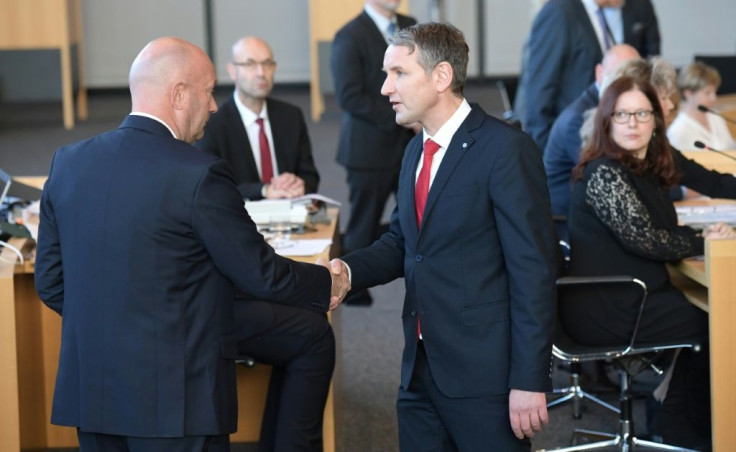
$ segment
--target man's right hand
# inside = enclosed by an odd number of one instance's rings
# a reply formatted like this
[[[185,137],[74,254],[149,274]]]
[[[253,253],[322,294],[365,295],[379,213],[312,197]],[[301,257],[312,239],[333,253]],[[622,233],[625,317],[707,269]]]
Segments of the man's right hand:
[[[351,288],[348,270],[340,259],[334,259],[328,263],[322,258],[318,258],[316,262],[319,265],[325,266],[330,272],[332,277],[332,284],[329,310],[331,311],[337,308]]]

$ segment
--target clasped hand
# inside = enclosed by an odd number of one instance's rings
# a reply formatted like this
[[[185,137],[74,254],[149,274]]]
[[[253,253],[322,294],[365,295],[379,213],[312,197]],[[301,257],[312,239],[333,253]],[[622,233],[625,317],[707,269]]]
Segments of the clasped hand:
[[[710,225],[703,230],[702,235],[704,238],[711,239],[721,239],[732,238],[736,237],[736,233],[732,227],[722,222]]]
[[[271,181],[266,187],[265,197],[268,199],[292,198],[304,195],[305,190],[303,179],[291,173],[282,173],[272,179]]]
[[[329,270],[332,278],[331,294],[329,310],[331,311],[337,308],[351,288],[349,273],[344,263],[338,259],[334,259],[328,263],[324,258],[318,258],[316,263],[323,266]]]

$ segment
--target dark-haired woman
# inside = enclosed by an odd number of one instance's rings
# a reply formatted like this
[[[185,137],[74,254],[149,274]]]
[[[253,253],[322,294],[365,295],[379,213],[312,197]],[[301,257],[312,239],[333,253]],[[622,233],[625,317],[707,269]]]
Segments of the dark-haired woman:
[[[734,236],[733,230],[724,224],[711,225],[700,234],[691,228],[678,225],[674,207],[668,196],[668,188],[677,183],[679,176],[666,136],[664,119],[656,91],[647,83],[624,77],[613,82],[605,91],[595,116],[593,135],[573,173],[574,184],[568,221],[571,244],[570,274],[578,276],[627,274],[644,280],[649,291],[637,338],[641,342],[695,338],[706,344],[708,336],[708,315],[687,301],[682,293],[671,284],[665,263],[704,253],[704,238],[728,238]],[[707,440],[710,434],[707,348],[701,353],[681,352],[675,366],[669,391],[660,414],[667,417],[667,422],[654,422],[655,426],[669,424],[659,431],[667,442],[691,446]],[[592,293],[584,300],[566,300],[564,316],[575,338],[586,343],[605,345],[625,343],[630,339],[639,306],[632,293],[631,300],[606,300],[606,293]]]

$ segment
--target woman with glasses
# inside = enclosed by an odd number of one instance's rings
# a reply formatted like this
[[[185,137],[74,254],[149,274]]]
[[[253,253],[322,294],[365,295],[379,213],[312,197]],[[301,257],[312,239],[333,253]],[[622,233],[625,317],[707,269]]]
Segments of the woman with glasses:
[[[723,224],[710,226],[700,233],[688,227],[678,225],[674,207],[668,196],[668,188],[678,182],[680,176],[666,137],[664,116],[656,90],[647,82],[623,76],[612,82],[604,93],[594,118],[593,133],[573,173],[574,183],[568,220],[571,248],[570,274],[574,276],[631,275],[647,283],[648,294],[636,341],[646,342],[676,339],[698,339],[706,345],[708,336],[708,315],[689,303],[681,292],[671,284],[665,263],[704,253],[704,238],[733,237],[733,229]],[[669,392],[660,413],[669,416],[666,424],[677,427],[671,432],[660,430],[665,442],[689,446],[707,443],[710,434],[708,376],[708,348],[700,353],[681,352],[672,375],[672,384],[682,389]],[[606,293],[593,292],[583,300],[564,300],[561,315],[572,328],[569,332],[575,339],[587,344],[609,345],[628,343],[640,306],[633,293],[630,301],[606,299]],[[694,385],[699,386],[691,392],[686,389]]]

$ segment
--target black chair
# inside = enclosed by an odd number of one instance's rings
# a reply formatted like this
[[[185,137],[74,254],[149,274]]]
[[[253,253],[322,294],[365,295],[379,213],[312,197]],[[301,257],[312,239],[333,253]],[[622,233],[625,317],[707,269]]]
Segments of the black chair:
[[[631,378],[646,368],[650,368],[660,374],[664,372],[652,362],[652,358],[665,351],[689,348],[699,351],[701,345],[695,342],[681,340],[653,343],[643,343],[636,341],[648,291],[644,282],[629,276],[607,276],[605,277],[564,277],[557,280],[558,289],[558,313],[563,312],[559,308],[559,304],[565,303],[564,291],[579,290],[601,289],[615,297],[617,293],[634,290],[640,294],[638,299],[639,309],[631,337],[628,343],[611,346],[593,346],[579,343],[572,339],[565,329],[564,315],[558,314],[557,330],[553,348],[553,355],[562,361],[573,364],[590,361],[611,360],[619,367],[620,383],[619,410],[620,414],[619,427],[617,433],[607,433],[578,429],[573,432],[571,441],[574,445],[554,450],[560,452],[592,450],[605,448],[623,451],[631,451],[641,447],[657,450],[680,451],[690,451],[686,449],[636,438],[632,413],[633,395],[630,386]],[[596,442],[575,445],[575,440],[581,436],[600,440]]]

